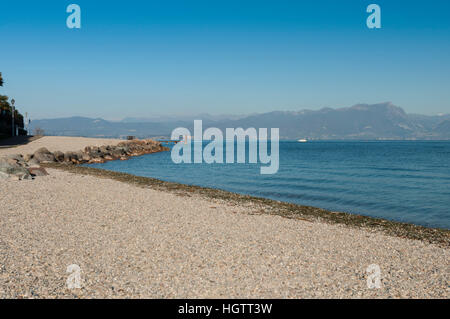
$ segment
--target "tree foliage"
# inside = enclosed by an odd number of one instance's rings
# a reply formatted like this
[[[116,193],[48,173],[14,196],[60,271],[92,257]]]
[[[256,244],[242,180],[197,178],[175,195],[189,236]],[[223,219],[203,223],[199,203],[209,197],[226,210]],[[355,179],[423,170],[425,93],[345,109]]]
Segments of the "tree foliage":
[[[1,114],[6,111],[12,112],[11,111],[11,107],[8,101],[8,97],[3,95],[0,95],[0,114]],[[4,81],[3,83],[2,73],[0,71],[0,86],[3,86]]]
[[[0,135],[10,135],[11,129],[12,108],[10,104],[8,96],[0,95]],[[14,110],[14,117],[15,125],[19,126],[19,130],[24,128],[24,119],[22,115],[16,110]],[[0,71],[0,86],[3,86],[4,82]]]

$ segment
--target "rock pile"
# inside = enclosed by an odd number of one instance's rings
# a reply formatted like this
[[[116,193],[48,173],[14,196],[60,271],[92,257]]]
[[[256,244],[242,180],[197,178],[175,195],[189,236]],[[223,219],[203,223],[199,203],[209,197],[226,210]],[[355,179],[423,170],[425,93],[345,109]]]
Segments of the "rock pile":
[[[0,180],[8,178],[16,180],[29,179],[33,178],[28,170],[30,167],[28,163],[27,163],[22,155],[18,154],[13,154],[0,158]]]
[[[69,165],[77,164],[98,163],[102,163],[114,160],[125,160],[132,156],[136,156],[169,150],[169,148],[165,147],[159,142],[150,139],[146,140],[137,140],[123,141],[116,145],[110,145],[98,147],[96,146],[87,146],[84,150],[75,152],[67,152],[65,153],[58,151],[52,153],[44,147],[39,149],[32,154],[28,154],[24,156],[18,154],[6,156],[0,159],[0,179],[4,178],[23,179],[30,179],[34,176],[40,176],[46,174],[45,170],[39,169],[39,164],[50,163],[61,163]]]

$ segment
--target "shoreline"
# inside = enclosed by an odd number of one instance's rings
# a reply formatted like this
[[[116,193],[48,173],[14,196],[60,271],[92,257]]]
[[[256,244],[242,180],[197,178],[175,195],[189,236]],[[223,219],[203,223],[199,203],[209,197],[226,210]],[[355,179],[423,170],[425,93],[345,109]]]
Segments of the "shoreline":
[[[323,222],[333,224],[341,224],[351,227],[362,228],[373,231],[379,231],[391,236],[419,240],[429,243],[436,244],[446,247],[450,247],[450,229],[436,228],[372,217],[344,212],[336,212],[312,206],[307,206],[260,197],[235,193],[224,190],[165,181],[149,177],[144,177],[97,168],[80,166],[88,161],[81,160],[81,154],[78,160],[60,161],[39,163],[40,167],[56,168],[79,174],[83,174],[112,179],[143,187],[151,187],[158,190],[168,191],[182,196],[194,193],[199,194],[208,198],[225,200],[240,204],[252,204],[260,207],[261,214],[276,215],[288,218],[314,222]],[[113,149],[118,145],[134,142],[138,144],[138,148],[132,148],[127,155],[121,155],[128,157],[138,156],[155,152],[169,150],[157,142],[151,139],[152,144],[159,144],[161,149],[142,149],[141,144],[146,144],[146,140],[127,141],[115,139],[51,136],[34,139],[28,143],[9,148],[0,149],[0,157],[18,153],[25,157],[25,153],[33,152],[42,147],[50,149],[52,154],[61,153],[61,149],[71,155],[78,153],[72,149],[84,149],[89,155],[93,149]],[[113,160],[124,160],[124,157],[116,156],[111,157],[112,152],[104,150],[106,157],[101,153],[99,158],[93,158],[99,154],[92,155],[92,162],[97,163]]]
[[[223,190],[165,181],[148,177],[143,177],[125,173],[96,168],[77,165],[69,165],[50,163],[41,165],[45,167],[59,169],[78,174],[95,176],[101,178],[108,178],[141,187],[151,187],[157,190],[170,192],[182,196],[189,196],[189,194],[198,194],[207,198],[223,200],[233,202],[236,204],[251,204],[260,206],[260,214],[277,215],[286,218],[306,221],[311,222],[323,222],[331,224],[339,224],[355,228],[362,228],[371,231],[378,231],[390,236],[423,241],[427,243],[434,244],[444,247],[450,247],[450,230],[442,228],[432,228],[409,223],[405,223],[378,218],[342,212],[333,212],[325,209],[279,201],[265,198],[235,193]]]
[[[1,204],[0,217],[0,298],[297,298],[448,298],[449,231],[401,223],[287,203],[214,189],[187,185],[78,165],[73,162],[57,163],[40,163],[42,169],[49,173],[30,179],[7,179],[0,181]],[[67,149],[100,141],[61,138],[49,146],[57,148],[64,142]],[[81,287],[76,289],[68,287],[69,269],[78,266],[81,271]],[[369,285],[372,266],[379,266],[381,287],[373,290]],[[26,145],[15,150],[16,154],[31,145]]]

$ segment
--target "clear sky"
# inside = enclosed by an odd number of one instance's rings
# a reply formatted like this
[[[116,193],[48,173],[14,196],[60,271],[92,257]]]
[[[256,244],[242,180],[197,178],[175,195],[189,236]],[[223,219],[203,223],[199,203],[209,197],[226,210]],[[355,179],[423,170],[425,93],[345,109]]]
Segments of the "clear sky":
[[[450,112],[450,1],[353,0],[277,1],[216,0],[200,1],[153,1],[50,0],[46,1],[0,1],[0,69],[6,82],[0,93],[13,97],[22,112],[28,111],[34,119],[79,115],[115,119],[163,114],[209,113],[214,114],[238,114],[279,110],[318,109],[322,107],[342,107],[362,103],[375,103],[389,101],[411,113],[436,114]],[[81,6],[82,28],[78,30],[66,28],[66,8],[71,2]],[[382,29],[368,29],[366,25],[366,8],[371,2],[381,6]]]

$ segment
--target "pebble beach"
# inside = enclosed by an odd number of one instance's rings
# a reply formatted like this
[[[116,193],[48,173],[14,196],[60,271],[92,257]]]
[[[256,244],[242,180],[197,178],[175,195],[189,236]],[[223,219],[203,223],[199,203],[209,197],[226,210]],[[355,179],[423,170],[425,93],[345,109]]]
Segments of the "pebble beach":
[[[375,230],[325,222],[297,219],[262,213],[259,206],[250,202],[241,204],[221,198],[214,199],[194,193],[165,191],[147,186],[139,186],[110,178],[47,168],[48,175],[29,180],[0,180],[0,298],[449,298],[450,246],[388,235]],[[0,156],[18,153],[30,153],[43,146],[51,151],[79,150],[86,146],[119,143],[121,140],[109,140],[59,137],[44,137],[27,145],[0,150]],[[66,268],[71,265],[76,265],[80,268],[81,288],[68,289],[67,280],[70,274]],[[367,269],[372,264],[380,268],[380,286],[376,289],[367,284],[371,274]]]

